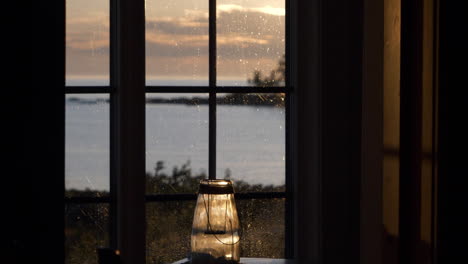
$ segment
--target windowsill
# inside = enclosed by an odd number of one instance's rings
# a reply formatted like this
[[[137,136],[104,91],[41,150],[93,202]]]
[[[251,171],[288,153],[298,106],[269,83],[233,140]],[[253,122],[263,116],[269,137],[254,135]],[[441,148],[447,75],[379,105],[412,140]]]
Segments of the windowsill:
[[[294,262],[294,260],[290,259],[278,259],[260,258],[241,258],[240,260],[240,264],[293,264]],[[188,259],[186,258],[184,259],[183,259],[173,263],[171,264],[188,264],[190,263]]]

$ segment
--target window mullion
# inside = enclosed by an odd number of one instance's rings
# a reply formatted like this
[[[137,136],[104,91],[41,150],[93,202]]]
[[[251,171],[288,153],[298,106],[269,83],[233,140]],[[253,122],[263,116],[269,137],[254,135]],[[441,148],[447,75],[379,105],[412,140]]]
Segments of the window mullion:
[[[217,73],[216,66],[216,0],[209,0],[209,86],[210,90],[209,97],[209,150],[208,154],[209,156],[209,169],[208,173],[209,179],[216,179],[216,112],[216,77]]]
[[[295,238],[294,229],[294,196],[294,177],[295,167],[293,167],[293,140],[294,135],[291,131],[291,129],[295,129],[296,122],[295,118],[291,115],[291,105],[293,105],[294,95],[292,97],[289,89],[285,94],[285,158],[285,178],[286,188],[285,211],[285,258],[294,258],[294,242]],[[285,3],[285,87],[290,88],[292,83],[295,83],[295,79],[291,78],[291,32],[292,28],[294,25],[294,21],[291,16],[291,1],[286,0]]]
[[[122,263],[145,263],[145,133],[145,16],[144,1],[118,0],[111,0],[110,11],[111,20],[110,57],[110,80],[112,89],[111,98],[111,180],[112,212],[113,222],[111,230],[112,247],[120,250]]]
[[[285,87],[265,86],[216,86],[214,84],[212,89],[210,86],[146,86],[146,93],[208,93],[212,91],[216,93],[286,93],[292,91],[294,87],[290,87],[284,86]]]

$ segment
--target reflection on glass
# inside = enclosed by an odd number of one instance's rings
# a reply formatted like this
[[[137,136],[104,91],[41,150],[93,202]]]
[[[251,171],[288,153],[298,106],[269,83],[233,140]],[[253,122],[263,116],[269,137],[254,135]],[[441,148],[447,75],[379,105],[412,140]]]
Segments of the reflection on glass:
[[[204,0],[184,0],[180,1],[166,0],[146,0],[146,83],[153,86],[164,85],[199,86],[208,85],[208,1]]]
[[[67,204],[65,207],[65,264],[80,264],[85,263],[96,264],[98,263],[97,258],[96,248],[108,246],[109,242],[109,206],[106,204]]]
[[[66,95],[66,118],[65,135],[66,139],[65,158],[65,180],[66,196],[98,196],[107,195],[109,190],[109,112],[108,95]]]
[[[204,94],[148,94],[146,108],[146,162],[147,180],[146,185],[147,193],[195,193],[198,189],[199,179],[206,178],[208,165],[208,96]]]
[[[73,86],[88,86],[109,85],[109,0],[66,0],[66,85]]]
[[[285,46],[285,0],[217,0],[217,54],[218,58],[217,77],[217,84],[231,86],[244,86],[248,85],[265,86],[260,83],[255,82],[256,79],[268,82],[270,79],[270,86],[284,86],[284,76],[281,70],[281,61],[284,60]]]
[[[234,180],[235,192],[260,191],[283,191],[285,183],[285,119],[284,94],[218,94],[217,121],[217,178]]]

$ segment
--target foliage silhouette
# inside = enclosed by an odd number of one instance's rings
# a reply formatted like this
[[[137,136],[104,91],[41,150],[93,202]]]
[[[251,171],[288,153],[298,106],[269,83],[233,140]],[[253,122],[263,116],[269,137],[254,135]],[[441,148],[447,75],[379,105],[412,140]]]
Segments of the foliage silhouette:
[[[190,251],[190,237],[195,201],[172,201],[170,202],[153,202],[147,203],[146,210],[147,219],[146,223],[147,233],[146,241],[147,245],[147,263],[170,263],[187,256]],[[242,256],[279,258],[284,257],[284,199],[252,199],[236,201],[242,230],[241,251]],[[109,208],[107,204],[67,204],[65,217],[66,225],[66,260],[67,264],[97,263],[96,248],[108,246],[108,228]],[[159,161],[155,163],[153,172],[146,172],[146,194],[157,194],[196,193],[201,179],[207,178],[204,172],[193,176],[189,161],[182,165],[173,167],[170,175],[165,172],[164,162]],[[239,192],[285,191],[285,186],[264,185],[258,184],[252,185],[243,181],[234,181],[234,189]],[[91,197],[108,196],[109,192],[92,190],[66,190],[66,197]],[[225,174],[226,179],[231,177],[231,173],[228,169]]]
[[[280,60],[279,60],[277,68],[271,71],[269,76],[263,76],[262,72],[258,70],[254,71],[252,79],[248,79],[248,83],[253,85],[256,86],[263,87],[267,87],[284,86],[285,82],[285,75],[286,65],[285,56],[284,54]]]

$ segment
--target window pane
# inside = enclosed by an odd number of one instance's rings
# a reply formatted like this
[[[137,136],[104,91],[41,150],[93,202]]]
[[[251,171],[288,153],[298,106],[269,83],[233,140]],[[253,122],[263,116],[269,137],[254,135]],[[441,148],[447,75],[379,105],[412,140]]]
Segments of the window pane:
[[[106,247],[109,243],[109,208],[108,204],[67,204],[65,207],[65,264],[78,264],[87,263],[92,264],[97,263],[97,254],[96,249],[99,247]]]
[[[109,95],[66,95],[66,121],[65,134],[66,138],[65,161],[65,180],[66,196],[97,196],[108,195],[109,187]]]
[[[208,85],[208,0],[146,0],[146,73],[147,85],[157,86],[158,85],[204,86]]]
[[[195,201],[179,201],[175,202],[164,202],[148,203],[146,207],[146,213],[147,221],[146,226],[147,234],[146,238],[147,248],[147,259],[146,263],[151,264],[170,263],[187,257],[190,252],[190,238],[193,218],[195,205]]]
[[[243,86],[247,85],[264,86],[284,86],[284,64],[285,44],[285,0],[217,0],[217,53],[218,57],[217,80],[218,85],[226,85]]]
[[[147,247],[147,263],[170,263],[187,257],[190,253],[190,238],[195,206],[195,201],[175,201],[173,202],[156,202],[147,204],[147,235],[146,239]],[[248,200],[237,200],[236,204],[241,225],[241,257],[284,258],[284,239],[285,235],[284,212],[284,199],[252,199]]]
[[[195,193],[198,189],[199,178],[206,178],[208,165],[208,96],[204,94],[148,94],[146,108],[146,151],[147,193]]]
[[[285,186],[285,119],[284,94],[218,94],[217,121],[217,178],[229,178],[233,180],[236,192],[257,191],[283,191]]]
[[[73,86],[84,86],[109,85],[109,0],[66,0],[66,85]]]
[[[242,230],[241,237],[241,247],[242,257],[284,258],[285,234],[285,199],[250,199],[248,200],[238,200],[236,203]]]

